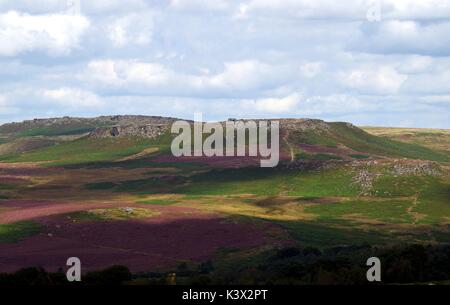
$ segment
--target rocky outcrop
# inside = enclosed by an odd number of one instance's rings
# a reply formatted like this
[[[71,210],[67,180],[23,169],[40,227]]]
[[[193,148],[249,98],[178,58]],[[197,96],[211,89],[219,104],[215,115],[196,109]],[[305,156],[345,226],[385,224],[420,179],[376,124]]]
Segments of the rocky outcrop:
[[[129,115],[117,115],[115,116],[102,116],[94,118],[87,118],[65,117],[58,118],[38,119],[28,120],[21,122],[9,123],[0,126],[0,133],[10,136],[15,136],[18,134],[32,130],[40,129],[41,130],[57,130],[68,129],[73,130],[75,129],[92,131],[96,128],[107,128],[115,126],[129,126],[134,125],[138,126],[151,125],[167,125],[177,120],[174,118],[155,116]]]
[[[315,131],[329,131],[331,126],[324,121],[315,119],[281,119],[280,122],[280,127],[285,130],[290,131],[292,130],[297,131],[304,131],[308,130]]]
[[[393,166],[391,171],[393,175],[399,176],[404,175],[426,175],[437,176],[441,175],[441,171],[439,165],[433,162],[426,161],[412,160],[397,160]]]
[[[378,173],[374,173],[367,170],[362,170],[357,172],[355,176],[353,178],[353,183],[358,185],[359,186],[361,190],[360,195],[365,195],[365,196],[369,195],[373,187],[373,184],[376,179],[382,175]]]
[[[166,133],[170,129],[170,124],[147,124],[145,125],[130,125],[120,126],[120,125],[109,127],[98,128],[89,134],[90,137],[99,138],[122,137],[138,137],[154,139]]]

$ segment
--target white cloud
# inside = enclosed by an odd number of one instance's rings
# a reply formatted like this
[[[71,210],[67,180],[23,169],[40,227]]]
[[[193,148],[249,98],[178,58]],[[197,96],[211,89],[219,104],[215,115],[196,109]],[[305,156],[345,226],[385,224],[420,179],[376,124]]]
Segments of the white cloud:
[[[239,12],[240,16],[261,15],[277,16],[284,17],[288,16],[298,18],[315,18],[330,18],[349,19],[353,20],[366,18],[366,13],[372,2],[369,0],[355,0],[342,2],[330,0],[255,0],[251,0],[243,6],[240,6]]]
[[[256,88],[268,81],[273,80],[276,75],[276,67],[253,60],[245,60],[245,61],[225,63],[224,66],[224,71],[210,77],[203,77],[201,83],[206,86],[234,89],[243,89]]]
[[[362,93],[375,94],[394,94],[398,92],[403,83],[407,80],[408,76],[400,73],[390,66],[378,66],[375,65],[371,66],[366,66],[339,73],[338,78],[346,87],[354,89]]]
[[[93,1],[81,0],[58,0],[0,0],[0,11],[9,11],[14,10],[34,14],[65,14],[71,11],[73,7],[70,2],[79,2],[82,15],[83,14],[100,14],[121,12],[138,11],[148,7],[144,0],[127,0],[126,3],[122,0],[97,0]]]
[[[152,40],[153,32],[153,17],[151,13],[145,13],[141,14],[130,14],[115,20],[108,26],[109,36],[110,39],[116,47],[122,47],[127,46],[133,44],[142,46],[150,44]]]
[[[58,55],[68,55],[74,48],[78,47],[82,36],[88,28],[90,24],[89,20],[85,17],[72,15],[29,15],[11,11],[4,14],[0,14],[0,41],[3,41],[0,45],[0,55],[7,56],[13,56],[24,52],[36,50]]]
[[[58,102],[58,104],[71,107],[99,107],[104,105],[104,102],[94,93],[76,88],[63,87],[63,88],[54,89],[46,90],[42,90],[41,94],[44,98],[49,100]]]
[[[328,114],[353,113],[363,111],[372,111],[377,109],[377,105],[376,105],[370,101],[362,100],[350,95],[340,94],[334,94],[326,96],[308,96],[298,93],[293,93],[289,95],[281,98],[268,98],[258,99],[254,101],[244,100],[240,102],[244,105],[244,109],[252,109],[264,114],[276,114],[294,117],[305,116],[313,117]],[[238,105],[233,105],[233,107],[237,108],[241,107]]]
[[[255,107],[258,111],[271,114],[288,113],[292,113],[303,98],[301,94],[295,93],[283,98],[270,98],[260,99],[255,101]]]
[[[365,20],[369,9],[373,7],[376,1],[380,2],[382,20],[394,20],[398,19],[407,20],[423,20],[448,18],[450,15],[450,3],[446,0],[430,0],[424,1],[420,0],[348,0],[344,1],[326,0],[251,0],[240,4],[236,9],[235,16],[244,17],[259,16],[257,15],[276,16],[282,18],[287,16],[305,19],[328,19],[351,20]]]
[[[400,72],[409,74],[418,73],[422,72],[427,71],[428,68],[432,67],[433,63],[433,58],[429,56],[426,56],[414,55],[405,59],[404,62],[400,63],[398,69]]]
[[[15,114],[19,112],[20,110],[16,107],[10,105],[7,100],[7,97],[3,95],[0,95],[0,114]]]
[[[450,0],[382,0],[381,22],[368,22],[365,15],[375,0],[352,0],[337,2],[333,0],[180,0],[161,1],[137,0],[82,0],[81,15],[69,14],[66,0],[30,0],[0,1],[0,91],[3,98],[2,111],[17,110],[19,114],[0,115],[0,120],[7,121],[25,117],[67,115],[89,115],[131,112],[189,117],[194,110],[212,114],[215,118],[259,116],[316,116],[329,119],[349,118],[370,123],[379,120],[381,125],[411,118],[412,123],[437,124],[424,114],[410,115],[414,112],[440,111],[439,124],[449,126],[442,118],[449,115],[450,51]]]
[[[387,54],[391,53],[406,54],[433,55],[450,55],[450,35],[447,34],[450,32],[450,23],[448,18],[444,21],[425,23],[409,20],[390,20],[376,24],[367,33],[363,33],[364,37],[360,37],[351,47],[355,49],[371,53],[378,53]]]
[[[450,2],[446,0],[428,0],[424,1],[418,0],[384,0],[382,2],[383,12],[384,18],[395,19],[437,19],[448,18],[450,15]]]
[[[305,115],[312,116],[316,116],[325,114],[329,114],[352,113],[362,111],[370,111],[376,108],[373,104],[369,102],[365,102],[353,96],[342,94],[335,94],[328,96],[314,96],[306,98],[299,106],[298,109],[299,112]]]
[[[409,94],[450,94],[450,88],[449,86],[450,82],[450,71],[446,71],[438,72],[433,71],[416,75],[414,77],[410,77],[407,82],[405,82],[402,92]]]
[[[300,71],[303,76],[307,78],[313,78],[322,72],[323,64],[320,62],[307,62],[309,63],[305,63],[300,66]]]
[[[86,73],[82,77],[88,76],[94,80],[99,81],[108,85],[121,86],[140,84],[152,86],[167,85],[171,77],[172,72],[164,67],[163,65],[155,63],[148,63],[135,60],[120,60],[116,61],[112,60],[100,60],[96,61],[93,61],[88,64]]]
[[[89,62],[86,69],[79,79],[87,79],[131,91],[136,90],[140,91],[144,90],[156,90],[160,93],[167,94],[184,94],[189,93],[193,94],[204,93],[222,93],[233,94],[237,92],[248,91],[277,84],[279,77],[289,77],[281,73],[278,68],[258,61],[248,60],[237,62],[224,63],[222,71],[214,74],[204,73],[197,74],[176,72],[161,64],[152,62],[144,62],[137,60],[98,60]]]
[[[193,11],[219,11],[226,10],[229,6],[229,2],[222,0],[170,0],[170,7],[176,10]]]

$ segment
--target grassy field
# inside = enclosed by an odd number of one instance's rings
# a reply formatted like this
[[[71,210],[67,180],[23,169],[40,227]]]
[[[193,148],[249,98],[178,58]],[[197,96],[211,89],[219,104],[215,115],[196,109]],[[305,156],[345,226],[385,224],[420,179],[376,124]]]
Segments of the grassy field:
[[[402,142],[416,144],[436,150],[443,152],[449,153],[450,141],[450,130],[444,129],[426,129],[404,128],[397,128],[375,127],[363,127],[364,130],[373,135],[391,139]]]

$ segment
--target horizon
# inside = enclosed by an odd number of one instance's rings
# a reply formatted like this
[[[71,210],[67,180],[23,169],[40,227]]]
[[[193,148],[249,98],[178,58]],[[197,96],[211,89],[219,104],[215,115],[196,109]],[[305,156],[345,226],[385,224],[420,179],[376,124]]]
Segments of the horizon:
[[[272,120],[319,120],[323,121],[327,123],[350,123],[357,127],[362,128],[380,128],[403,129],[415,129],[446,130],[450,130],[450,128],[417,127],[395,126],[387,126],[365,125],[356,125],[351,122],[347,121],[328,121],[317,118],[311,117],[300,117],[296,118],[292,117],[287,117],[283,118],[279,117],[267,118],[250,118],[246,117],[240,118],[229,118],[221,120],[201,120],[205,123],[212,122],[223,122],[227,121],[231,119],[242,120],[255,120],[255,121]],[[195,122],[192,118],[182,117],[173,117],[161,115],[123,114],[108,114],[110,115],[88,116],[70,116],[48,117],[39,117],[21,120],[20,121],[0,122],[0,127],[4,125],[11,124],[20,124],[24,122],[38,120],[65,119],[63,118],[76,119],[94,119],[102,117],[130,116],[157,117],[172,119],[191,121]]]
[[[192,117],[194,112],[203,112],[206,118],[217,121],[232,117],[264,118],[279,117],[309,117],[329,121],[350,122],[358,126],[450,129],[450,41],[447,34],[450,27],[450,2],[434,0],[425,2],[417,0],[352,0],[342,3],[327,0],[311,1],[272,0],[208,1],[169,0],[165,1],[134,0],[129,3],[114,1],[95,2],[80,0],[43,0],[37,5],[25,0],[0,2],[0,5],[0,124],[42,117],[58,117],[69,116],[94,117],[111,113],[139,115],[157,114],[168,117]]]

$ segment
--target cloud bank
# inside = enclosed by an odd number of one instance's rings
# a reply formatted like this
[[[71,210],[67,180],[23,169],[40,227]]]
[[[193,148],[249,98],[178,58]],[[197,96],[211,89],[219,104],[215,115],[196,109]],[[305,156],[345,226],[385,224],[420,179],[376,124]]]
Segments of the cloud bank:
[[[107,114],[134,114],[167,115],[192,119],[194,111],[202,111],[206,120],[224,119],[231,117],[267,118],[272,117],[312,117],[335,121],[343,120],[362,125],[410,126],[450,128],[450,0],[351,0],[338,2],[329,0],[184,0],[80,1],[78,6],[76,1],[58,0],[2,0],[0,7],[0,122],[6,122],[46,116],[93,116]],[[373,23],[367,19],[367,12],[379,7],[379,20]]]

